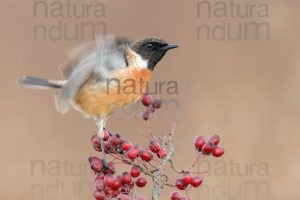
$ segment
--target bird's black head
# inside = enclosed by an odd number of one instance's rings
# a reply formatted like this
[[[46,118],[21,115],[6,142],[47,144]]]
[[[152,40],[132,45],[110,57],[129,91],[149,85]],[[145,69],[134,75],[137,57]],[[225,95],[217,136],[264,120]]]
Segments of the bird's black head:
[[[163,40],[156,38],[145,38],[137,41],[132,44],[132,49],[138,54],[145,60],[148,62],[148,68],[149,70],[153,70],[155,66],[163,57],[168,50],[179,47],[177,45],[173,45],[169,44]]]

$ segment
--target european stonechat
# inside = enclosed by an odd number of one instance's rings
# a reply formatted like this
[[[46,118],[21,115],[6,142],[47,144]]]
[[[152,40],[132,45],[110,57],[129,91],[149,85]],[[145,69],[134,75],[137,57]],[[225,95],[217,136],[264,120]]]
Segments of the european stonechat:
[[[179,47],[176,45],[172,45],[161,39],[155,38],[145,38],[133,42],[124,37],[110,37],[104,40],[94,42],[88,45],[68,62],[67,66],[63,72],[64,76],[64,80],[53,80],[27,76],[23,77],[18,81],[24,86],[28,86],[32,88],[51,88],[62,89],[56,99],[56,106],[59,111],[64,113],[72,107],[79,111],[85,116],[95,120],[98,128],[98,135],[101,141],[103,159],[106,164],[104,151],[103,138],[104,134],[103,130],[105,125],[106,120],[111,114],[136,102],[147,90],[147,84],[150,80],[154,69],[156,65],[164,56],[167,51]],[[134,85],[137,87],[133,92],[126,92],[127,80],[143,83]],[[117,80],[114,84],[110,80]]]

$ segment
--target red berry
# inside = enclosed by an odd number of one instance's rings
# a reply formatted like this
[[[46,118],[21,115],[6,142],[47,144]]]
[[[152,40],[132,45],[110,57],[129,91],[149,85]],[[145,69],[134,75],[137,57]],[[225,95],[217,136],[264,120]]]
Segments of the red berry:
[[[102,173],[98,175],[96,175],[95,180],[96,181],[99,179],[103,180],[105,175],[106,174]]]
[[[130,149],[131,147],[132,149],[132,144],[129,142],[125,142],[121,144],[121,147],[123,151],[126,151]]]
[[[94,193],[94,198],[97,200],[104,200],[105,198],[105,193],[103,191],[99,191],[97,189]]]
[[[135,184],[139,187],[144,187],[147,183],[147,182],[146,178],[142,177],[139,177],[135,182]]]
[[[140,155],[141,159],[147,162],[151,161],[153,157],[153,154],[149,151],[145,150],[141,150],[143,151],[140,151]]]
[[[189,172],[185,172],[184,171],[183,176],[181,180],[185,185],[191,184],[192,182],[192,178],[193,178],[191,173]]]
[[[214,147],[212,154],[213,152],[213,156],[217,157],[221,157],[224,153],[224,149],[221,147],[216,147],[215,149]]]
[[[159,151],[161,148],[159,143],[155,141],[151,141],[149,147],[152,152],[155,153],[159,152]]]
[[[136,159],[138,157],[139,151],[136,149],[133,148],[131,149],[127,152],[127,157],[132,160]]]
[[[104,132],[104,136],[103,140],[105,141],[109,141],[108,140],[110,136],[109,132],[105,129],[103,130]]]
[[[123,184],[128,185],[132,182],[132,177],[128,172],[124,172],[122,176],[122,180]]]
[[[183,180],[178,179],[175,184],[178,189],[180,190],[184,190],[186,187],[186,185],[181,181]]]
[[[118,135],[114,134],[109,138],[109,143],[114,146],[118,146],[121,142],[120,137],[119,139]]]
[[[133,188],[134,186],[134,182],[133,179],[129,185],[129,188]]]
[[[104,166],[102,160],[101,160],[97,157],[91,156],[93,157],[89,157],[89,161],[91,166],[91,169],[96,173],[97,173],[101,172]]]
[[[94,149],[97,151],[101,152],[101,148],[100,139],[97,135],[93,135],[91,139],[92,144]]]
[[[112,145],[111,144],[107,142],[106,144],[105,142],[104,149],[104,150],[106,154],[110,152],[111,150]]]
[[[152,104],[152,105],[154,109],[158,109],[161,108],[163,101],[160,99],[155,99]]]
[[[202,136],[197,136],[195,139],[194,144],[197,150],[200,151],[201,151],[202,148],[205,143],[206,143],[204,137]]]
[[[198,187],[202,184],[203,180],[201,177],[197,176],[195,177],[193,177],[191,184],[193,187]]]
[[[116,172],[114,164],[111,162],[108,163],[108,168],[106,168],[105,173],[106,174],[115,174],[115,170]]]
[[[207,155],[211,153],[213,149],[213,147],[212,143],[205,143],[202,148],[201,150],[203,154]]]
[[[130,173],[132,177],[138,177],[140,174],[140,169],[136,167],[132,167]]]
[[[114,181],[113,186],[111,188],[114,190],[118,190],[122,185],[122,183],[120,179],[116,178]]]
[[[167,152],[165,148],[161,148],[159,151],[158,153],[157,151],[157,156],[162,159],[163,159],[167,156]]]
[[[104,190],[105,186],[104,180],[100,179],[98,179],[95,181],[96,189],[99,190]]]
[[[148,121],[151,115],[151,112],[148,110],[147,110],[143,112],[142,117],[143,119],[147,121],[147,119]]]
[[[220,141],[220,137],[217,135],[212,135],[214,136],[210,137],[209,142],[210,142],[214,145],[217,146],[218,145]]]
[[[152,104],[153,100],[152,96],[148,94],[144,94],[141,100],[141,101],[143,105],[148,107],[149,106]]]
[[[105,185],[108,187],[112,188],[114,185],[115,177],[111,175],[105,175],[104,180]]]
[[[181,200],[182,197],[180,192],[176,191],[172,193],[171,196],[171,200]]]
[[[131,189],[127,186],[122,186],[121,189],[121,193],[124,194],[129,194],[130,190]]]

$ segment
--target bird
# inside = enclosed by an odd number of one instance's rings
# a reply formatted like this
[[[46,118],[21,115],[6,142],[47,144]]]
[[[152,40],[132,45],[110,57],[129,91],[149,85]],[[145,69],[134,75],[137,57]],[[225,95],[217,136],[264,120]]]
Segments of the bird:
[[[60,80],[45,79],[33,76],[25,76],[17,80],[22,86],[37,89],[60,89],[55,98],[55,102],[56,108],[59,112],[64,113],[73,108],[81,113],[82,115],[95,121],[97,128],[97,135],[100,140],[102,151],[102,160],[107,167],[104,150],[104,132],[106,121],[112,114],[133,104],[140,99],[142,95],[146,93],[148,82],[151,80],[153,71],[158,63],[165,55],[170,50],[178,47],[178,45],[171,44],[159,38],[153,37],[145,37],[141,39],[133,41],[126,37],[116,36],[109,36],[104,39],[97,39],[85,45],[67,60],[62,70],[64,79]],[[127,91],[129,87],[128,82],[135,83],[131,91]]]

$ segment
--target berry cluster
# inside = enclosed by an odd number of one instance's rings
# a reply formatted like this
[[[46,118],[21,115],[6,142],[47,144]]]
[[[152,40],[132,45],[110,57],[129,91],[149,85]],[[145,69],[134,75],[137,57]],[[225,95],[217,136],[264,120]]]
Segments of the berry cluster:
[[[203,181],[201,177],[197,176],[193,176],[191,172],[183,172],[183,173],[181,178],[176,180],[176,187],[180,190],[184,190],[190,185],[194,187],[198,187],[202,184],[202,180]]]
[[[142,116],[145,121],[146,119],[146,121],[150,119],[152,113],[154,113],[157,109],[161,108],[162,104],[162,100],[160,99],[153,99],[152,95],[146,94],[145,94],[141,100],[142,104],[146,107],[148,108],[143,112]]]
[[[104,148],[105,154],[109,154],[111,155],[113,154],[122,157],[124,162],[128,163],[129,164],[133,162],[138,158],[139,158],[144,161],[147,162],[151,161],[154,157],[155,154],[158,158],[163,159],[167,156],[167,152],[166,148],[162,147],[160,143],[158,141],[154,140],[150,141],[149,146],[148,148],[143,149],[138,145],[134,145],[130,142],[122,139],[119,134],[112,134],[110,133],[106,130],[104,130]],[[102,152],[101,144],[99,139],[97,135],[93,135],[91,139],[93,147],[96,151],[101,152]]]
[[[115,198],[122,200],[130,200],[132,195],[133,189],[135,186],[140,187],[144,187],[147,183],[147,179],[143,177],[139,177],[140,175],[140,169],[137,167],[132,167],[130,172],[125,172],[121,175],[117,176],[113,174],[115,174],[115,169],[113,164],[110,161],[107,168],[103,165],[103,161],[96,157],[90,157],[89,160],[91,167],[96,174],[95,183],[96,191],[94,192],[94,196],[96,200],[112,199]],[[136,200],[145,200],[142,196]]]
[[[220,137],[217,135],[212,135],[214,136],[210,137],[208,141],[206,142],[203,136],[199,136],[195,138],[195,140],[194,144],[197,150],[201,152],[205,155],[209,155],[211,154],[216,157],[220,157],[224,154],[224,150],[223,148],[218,146],[220,141]]]
[[[95,182],[96,186],[96,190],[94,194],[95,199],[98,200],[110,199],[115,198],[123,200],[130,199],[133,194],[135,186],[140,187],[144,187],[147,183],[147,179],[144,177],[140,177],[141,169],[144,170],[134,161],[140,160],[145,162],[149,162],[153,159],[153,155],[151,151],[146,149],[142,149],[137,145],[133,145],[129,142],[124,140],[117,134],[112,134],[105,130],[105,139],[104,137],[105,145],[105,154],[111,155],[115,160],[119,160],[123,163],[132,165],[130,172],[124,171],[122,175],[116,176],[115,164],[109,161],[107,166],[105,166],[103,161],[97,157],[90,157],[89,160],[91,167],[91,169],[95,172],[96,176]],[[95,134],[91,139],[93,147],[97,151],[101,152],[101,144],[99,139]],[[144,198],[137,198],[141,200]]]
[[[110,133],[104,128],[104,148],[105,154],[111,155],[115,160],[121,160],[122,163],[132,165],[130,172],[123,172],[123,174],[118,176],[113,175],[116,173],[115,166],[113,162],[109,162],[107,167],[105,166],[103,160],[97,157],[93,156],[89,158],[91,169],[95,172],[96,176],[96,189],[94,196],[96,200],[100,200],[112,198],[125,199],[131,199],[130,196],[132,196],[134,187],[144,187],[147,183],[147,179],[144,177],[139,177],[142,169],[147,175],[146,171],[143,167],[150,168],[145,165],[156,157],[160,159],[164,159],[167,154],[166,148],[162,147],[160,143],[154,140],[150,141],[148,148],[143,149],[138,145],[133,145],[131,142],[123,140],[119,134]],[[102,150],[100,141],[97,135],[93,135],[91,139],[93,147],[96,151],[101,152]],[[142,166],[137,163],[142,162]]]
[[[145,197],[137,197],[136,192],[137,188],[144,188],[147,184],[146,175],[152,180],[152,199],[158,199],[158,197],[165,186],[173,187],[179,190],[186,190],[187,197],[176,191],[171,194],[171,200],[190,200],[189,194],[192,188],[198,188],[202,183],[203,179],[199,176],[195,176],[191,173],[191,169],[198,164],[200,158],[206,156],[212,155],[216,157],[221,157],[224,153],[224,149],[218,146],[220,141],[219,136],[214,135],[207,141],[201,136],[196,137],[194,142],[197,152],[196,157],[189,168],[182,170],[175,167],[172,158],[174,151],[172,140],[175,129],[174,126],[170,134],[159,137],[153,136],[151,127],[148,128],[141,124],[151,121],[151,114],[162,106],[162,101],[153,98],[148,94],[143,96],[141,103],[147,108],[142,117],[146,122],[140,121],[140,119],[136,118],[149,135],[144,134],[149,140],[149,145],[143,148],[137,144],[132,144],[131,142],[124,139],[118,134],[110,132],[104,128],[104,152],[102,152],[101,143],[97,135],[93,135],[91,139],[93,147],[96,151],[104,153],[112,158],[107,164],[101,159],[95,156],[89,157],[90,166],[96,176],[95,181],[96,190],[94,196],[96,200],[110,200],[114,199],[125,200],[145,200]],[[169,163],[171,168],[180,176],[177,180],[172,180],[170,176],[162,171],[166,164]],[[117,175],[116,164],[123,164],[129,166],[128,170],[124,171]]]
[[[220,157],[224,154],[224,150],[223,148],[218,146],[220,142],[220,137],[217,135],[212,135],[207,142],[203,136],[197,136],[195,139],[194,143],[195,147],[198,152],[198,154],[196,158],[193,162],[191,166],[185,171],[183,171],[181,177],[176,180],[175,185],[177,189],[182,190],[191,191],[192,188],[196,188],[200,186],[201,185],[203,181],[202,177],[198,176],[193,176],[193,174],[188,170],[190,170],[199,162],[199,158],[206,156],[212,155],[215,157]],[[171,200],[186,200],[190,199],[189,196],[185,197],[180,193],[180,192],[176,191],[171,194]]]

